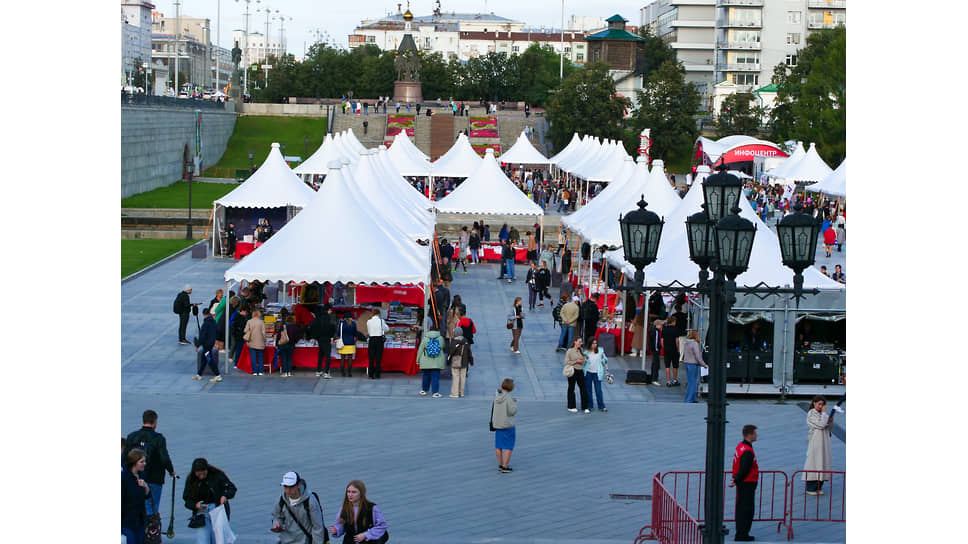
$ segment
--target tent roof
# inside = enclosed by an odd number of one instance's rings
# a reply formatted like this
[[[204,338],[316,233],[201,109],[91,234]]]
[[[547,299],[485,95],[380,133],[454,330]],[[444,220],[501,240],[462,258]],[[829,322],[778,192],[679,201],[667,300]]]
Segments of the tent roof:
[[[480,168],[482,159],[473,148],[465,134],[460,134],[455,142],[447,152],[432,163],[431,174],[436,177],[469,177]]]
[[[247,280],[364,283],[425,283],[429,275],[430,247],[418,245],[414,239],[402,233],[393,225],[385,221],[369,202],[360,200],[351,189],[353,181],[348,166],[331,170],[313,201],[264,244],[225,272],[224,279],[235,281]],[[334,243],[334,236],[341,232],[352,234],[352,243]]]
[[[436,207],[440,213],[469,213],[483,215],[544,215],[543,210],[516,187],[503,172],[494,156],[493,150],[487,149],[484,157],[475,171],[454,190],[437,203]]]
[[[225,207],[258,208],[271,208],[289,206],[303,208],[308,204],[315,194],[293,171],[286,163],[279,149],[280,143],[272,143],[270,151],[266,159],[256,172],[234,190],[214,202],[214,204]]]
[[[601,152],[602,145],[598,139],[589,135],[585,135],[581,141],[579,146],[570,154],[557,162],[557,166],[561,169],[567,171],[597,155]]]
[[[557,164],[580,148],[583,142],[576,131],[572,138],[565,148],[550,158],[549,161],[553,164]]]
[[[790,170],[796,163],[803,159],[806,153],[801,141],[797,141],[795,148],[788,158],[775,168],[765,173],[770,177],[777,178],[784,178],[786,172]]]
[[[366,150],[360,153],[360,160],[349,168],[354,182],[351,188],[357,198],[368,202],[370,208],[379,211],[383,218],[394,224],[402,231],[414,239],[432,237],[435,221],[433,214],[428,210],[429,206],[415,207],[405,200],[399,191],[399,187],[385,171],[377,158],[378,150]],[[408,191],[415,192],[411,189],[407,188]]]
[[[809,149],[803,158],[785,171],[783,177],[790,180],[805,182],[820,182],[832,173],[833,171],[823,160],[817,152],[815,143],[811,143]]]
[[[560,168],[574,175],[582,177],[581,173],[588,173],[589,170],[596,172],[598,168],[606,162],[613,152],[615,145],[612,141],[608,140],[604,143],[599,144],[596,139],[589,139],[584,152],[577,154],[566,162],[559,164]]]
[[[815,192],[821,192],[828,195],[846,197],[846,158],[831,174],[819,182],[806,187],[807,190]]]
[[[292,170],[299,175],[309,174],[322,175],[328,173],[328,164],[334,160],[355,162],[358,158],[358,151],[351,151],[347,148],[345,133],[338,133],[334,136],[331,134],[327,134],[322,144],[309,158]]]
[[[701,136],[697,138],[697,145],[701,144],[703,153],[709,158],[710,162],[715,163],[721,157],[732,149],[746,145],[762,145],[771,146],[780,149],[778,145],[772,142],[755,138],[750,136],[740,135],[732,135],[716,140],[712,140]]]
[[[390,163],[389,152],[384,146],[380,146],[379,150],[376,154],[377,164],[382,168],[386,175],[383,182],[395,189],[397,194],[406,202],[419,209],[428,210],[431,208],[430,201],[425,195],[418,191],[394,169],[394,166]]]
[[[602,209],[607,209],[611,200],[618,194],[623,195],[619,198],[625,198],[622,188],[632,179],[636,169],[636,161],[628,156],[622,163],[622,167],[614,179],[596,196],[589,202],[575,211],[561,218],[561,222],[570,228],[574,229],[573,225],[584,223],[586,217],[600,213]],[[623,206],[627,200],[622,202]],[[644,157],[639,160],[644,161]]]
[[[535,149],[528,139],[523,129],[516,142],[506,152],[501,155],[500,161],[504,163],[521,164],[549,164],[550,160]]]
[[[413,144],[405,133],[401,132],[394,137],[394,141],[387,151],[387,157],[390,163],[400,175],[407,176],[428,176],[431,170],[431,164],[428,158]]]

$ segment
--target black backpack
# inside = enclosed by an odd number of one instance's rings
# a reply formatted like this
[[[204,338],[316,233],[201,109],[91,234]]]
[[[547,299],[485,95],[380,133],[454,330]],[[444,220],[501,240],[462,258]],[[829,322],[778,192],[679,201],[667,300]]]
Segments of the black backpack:
[[[561,322],[561,310],[563,306],[566,302],[565,300],[559,300],[559,301],[552,311],[552,315],[554,322],[560,324]]]
[[[293,516],[293,519],[308,538],[307,543],[313,544],[311,533],[300,523],[298,519]],[[321,525],[326,529],[321,503],[315,491],[310,492],[316,499],[320,507]],[[309,503],[310,502],[307,498],[303,503],[306,513],[307,519],[311,519]],[[283,498],[280,495],[279,503],[280,507],[284,507],[291,512],[291,510],[285,502]],[[329,542],[329,534],[328,530],[324,530],[324,542]]]

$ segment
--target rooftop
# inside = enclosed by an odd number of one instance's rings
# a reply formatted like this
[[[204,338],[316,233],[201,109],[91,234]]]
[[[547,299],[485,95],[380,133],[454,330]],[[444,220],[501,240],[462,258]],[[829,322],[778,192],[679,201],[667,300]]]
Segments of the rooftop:
[[[644,39],[623,29],[610,28],[597,33],[586,36],[584,40],[615,40],[638,41],[645,41]]]

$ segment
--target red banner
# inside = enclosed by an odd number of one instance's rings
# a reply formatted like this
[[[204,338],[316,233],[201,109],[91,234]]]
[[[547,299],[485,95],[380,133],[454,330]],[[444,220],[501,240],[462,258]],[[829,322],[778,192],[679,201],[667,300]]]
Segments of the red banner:
[[[784,157],[788,157],[787,153],[776,147],[768,145],[758,144],[751,144],[739,146],[730,150],[723,154],[721,160],[726,163],[753,161],[753,156]]]
[[[399,302],[410,305],[423,306],[424,302],[424,296],[422,287],[411,285],[385,286],[356,285],[356,304],[362,304],[380,302]]]

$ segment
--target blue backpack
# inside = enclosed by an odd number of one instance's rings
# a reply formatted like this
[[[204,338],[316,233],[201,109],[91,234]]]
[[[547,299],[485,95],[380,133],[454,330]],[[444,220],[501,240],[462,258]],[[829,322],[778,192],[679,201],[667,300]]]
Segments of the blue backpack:
[[[435,337],[433,338],[429,338],[427,344],[425,348],[426,355],[429,357],[436,357],[440,356],[441,352],[441,347],[440,343],[439,338]]]

